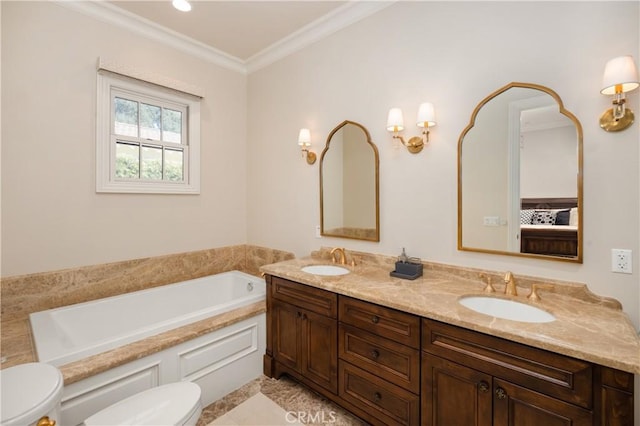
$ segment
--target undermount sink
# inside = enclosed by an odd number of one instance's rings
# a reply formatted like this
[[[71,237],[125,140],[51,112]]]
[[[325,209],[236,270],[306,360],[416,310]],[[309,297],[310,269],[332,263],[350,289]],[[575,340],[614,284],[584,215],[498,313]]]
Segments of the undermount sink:
[[[300,269],[304,272],[316,275],[331,276],[336,276],[348,274],[350,271],[346,268],[338,266],[332,265],[309,265]]]
[[[556,320],[555,316],[546,311],[530,305],[510,300],[487,296],[468,296],[460,299],[459,303],[470,309],[483,314],[499,318],[522,322],[533,323],[544,323],[551,322]]]

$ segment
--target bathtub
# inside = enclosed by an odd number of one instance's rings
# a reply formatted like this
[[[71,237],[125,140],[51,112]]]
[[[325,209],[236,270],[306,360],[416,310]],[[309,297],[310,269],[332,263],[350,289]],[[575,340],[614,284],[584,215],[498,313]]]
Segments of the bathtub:
[[[127,344],[157,334],[265,299],[265,284],[263,280],[237,270],[186,281],[87,302],[30,314],[30,319],[36,351],[39,361],[59,366]]]
[[[215,275],[31,314],[30,319],[38,360],[63,368],[66,364],[141,340],[151,336],[265,300],[266,288],[264,280],[239,271],[231,271]],[[193,381],[202,387],[202,404],[206,406],[262,374],[262,357],[266,348],[266,314],[260,313],[188,340],[69,384],[65,383],[61,406],[61,424],[77,425],[92,414],[122,399],[150,388],[177,381]]]

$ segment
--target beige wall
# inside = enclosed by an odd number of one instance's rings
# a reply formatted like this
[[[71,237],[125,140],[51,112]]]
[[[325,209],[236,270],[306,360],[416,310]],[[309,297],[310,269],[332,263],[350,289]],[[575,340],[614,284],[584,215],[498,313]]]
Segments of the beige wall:
[[[638,125],[618,134],[607,134],[598,127],[598,118],[611,101],[599,92],[605,62],[616,55],[631,54],[639,60],[638,2],[582,2],[516,2],[470,3],[399,2],[374,15],[268,67],[248,75],[249,111],[253,123],[248,130],[248,167],[249,183],[248,237],[249,243],[290,250],[301,256],[321,246],[336,246],[385,254],[399,254],[403,246],[410,255],[433,261],[493,269],[586,282],[595,293],[618,298],[635,324],[639,326],[639,210]],[[456,246],[456,160],[457,140],[476,104],[491,92],[512,81],[533,82],[553,88],[582,123],[584,134],[585,241],[583,265],[457,251]],[[310,167],[299,156],[296,138],[299,127],[311,127],[314,149],[321,152],[327,133],[346,118],[366,125],[380,152],[381,242],[375,243],[330,238],[316,239],[313,230],[319,219],[318,165]],[[421,101],[434,102],[439,124],[432,130],[430,145],[418,155],[409,154],[404,148],[396,149],[385,127],[387,110],[394,105],[403,108],[409,136],[418,135],[419,129],[410,125]],[[610,248],[625,248],[634,250],[634,275],[610,273]],[[639,112],[638,90],[630,95],[630,107]],[[611,28],[624,28],[624,38]]]
[[[612,3],[472,3],[400,2],[248,77],[228,71],[52,3],[2,2],[2,276],[7,276],[222,246],[245,242],[292,251],[301,256],[323,245],[344,245],[348,248],[394,255],[404,246],[410,255],[430,260],[587,282],[594,292],[619,299],[635,324],[639,324],[638,252],[639,227],[638,126],[617,134],[604,133],[596,122],[610,100],[598,93],[604,63],[612,56],[631,53],[638,57],[638,3],[624,2],[614,6],[619,13],[611,14]],[[583,124],[585,148],[585,263],[580,265],[461,252],[456,250],[456,141],[478,100],[510,81],[536,82],[553,88]],[[152,196],[95,194],[94,187],[95,60],[100,55],[204,88],[201,196]],[[327,133],[346,118],[366,125],[380,151],[381,243],[314,237],[314,229],[319,220],[318,165],[309,166],[300,157],[296,137],[299,127],[311,127],[316,151],[320,153]],[[384,127],[389,106],[402,106],[409,125],[421,101],[435,102],[438,121],[429,146],[417,156],[395,146]],[[610,248],[627,248],[635,251],[634,275],[610,273]],[[613,27],[625,28],[630,37],[616,37]],[[631,108],[639,111],[637,91],[630,96]],[[418,134],[418,129],[408,125],[406,135]],[[252,118],[252,126],[246,126],[247,111]]]
[[[246,243],[246,76],[226,70],[163,45],[50,2],[1,2],[2,14],[2,215],[2,277]],[[205,94],[201,111],[201,194],[197,196],[95,194],[95,140],[96,62],[99,55],[124,65],[203,88]]]

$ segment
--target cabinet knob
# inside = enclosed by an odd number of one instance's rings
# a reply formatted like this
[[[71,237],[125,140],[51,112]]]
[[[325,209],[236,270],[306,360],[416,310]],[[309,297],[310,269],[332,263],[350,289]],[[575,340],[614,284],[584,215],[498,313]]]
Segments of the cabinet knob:
[[[377,324],[379,321],[379,317],[375,315],[371,318],[372,323]]]
[[[496,395],[498,399],[505,399],[507,398],[507,394],[503,388],[498,387],[495,392]]]
[[[375,391],[374,396],[375,401],[380,401],[382,399],[382,395],[378,392],[376,392]]]
[[[489,389],[489,384],[485,381],[484,380],[480,382],[479,385],[478,385],[481,392],[485,392],[486,393]]]
[[[371,351],[371,357],[375,359],[377,359],[380,355],[379,351],[375,349]]]
[[[297,317],[299,318],[302,317],[302,314],[299,310],[297,313]]]

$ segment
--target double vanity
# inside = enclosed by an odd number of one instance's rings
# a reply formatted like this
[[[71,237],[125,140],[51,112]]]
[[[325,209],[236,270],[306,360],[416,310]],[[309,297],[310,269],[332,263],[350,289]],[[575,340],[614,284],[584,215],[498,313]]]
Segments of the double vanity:
[[[484,426],[493,425],[542,425],[547,426],[634,425],[634,374],[640,374],[640,339],[618,301],[593,295],[583,284],[525,277],[506,271],[498,272],[423,263],[423,276],[398,277],[393,258],[362,253],[345,255],[344,248],[314,252],[310,258],[291,260],[261,267],[267,282],[267,337],[264,372],[272,378],[287,374],[374,425]],[[581,124],[552,89],[537,84],[513,82],[488,95],[477,105],[458,141],[458,250],[524,257],[540,261],[583,262],[583,139]],[[367,130],[359,123],[344,121],[330,133],[320,161],[320,231],[323,236],[380,242],[379,156]]]
[[[634,374],[640,374],[640,343],[633,327],[615,300],[598,297],[589,292],[584,285],[512,275],[503,283],[504,273],[424,263],[424,276],[412,281],[389,277],[395,258],[357,253],[355,265],[334,265],[325,249],[308,258],[291,260],[261,267],[267,281],[267,347],[264,359],[264,373],[275,378],[287,374],[370,423],[378,425],[514,425],[533,424],[556,425],[633,425]]]

